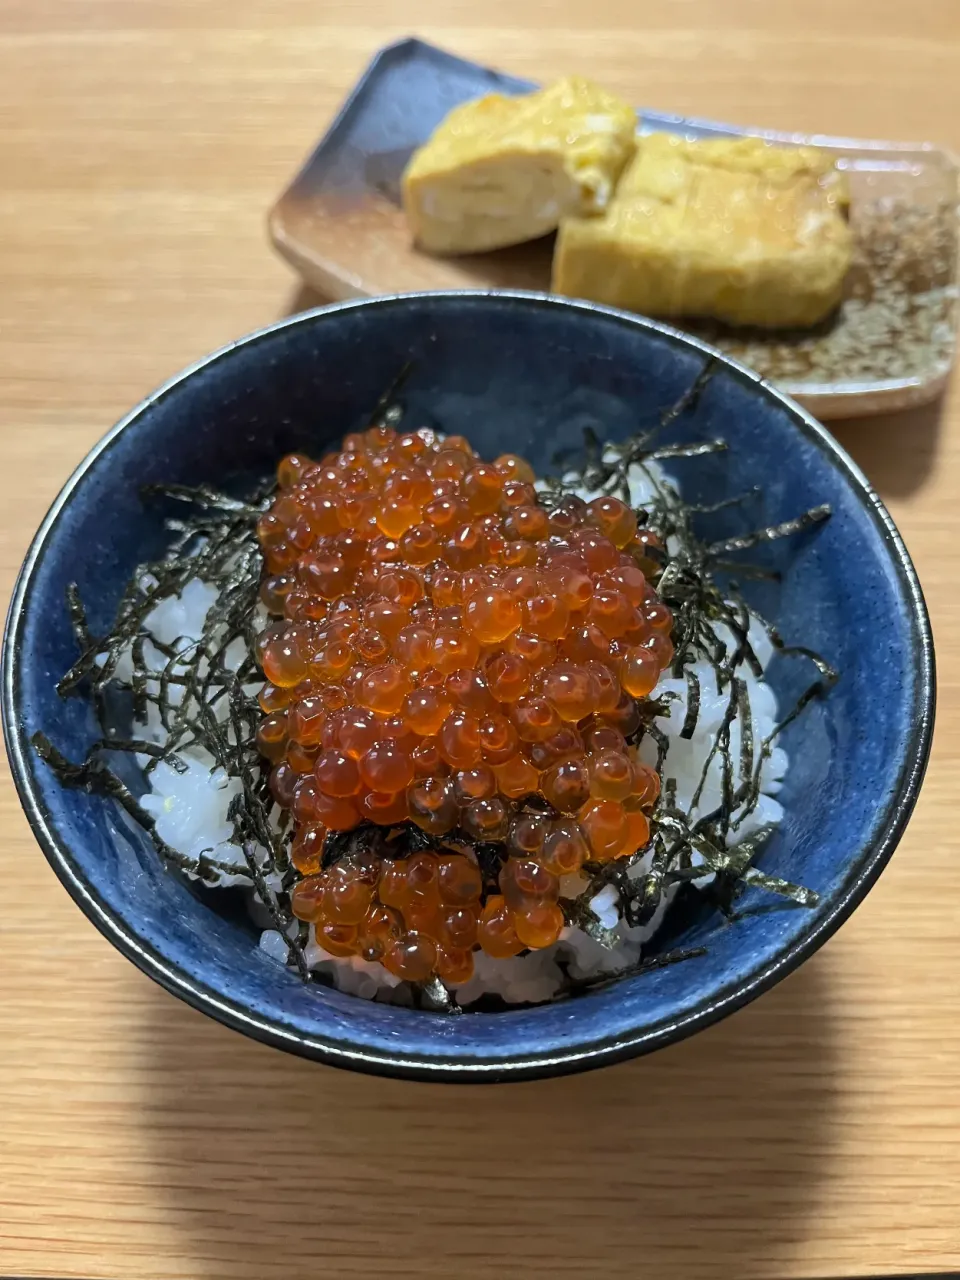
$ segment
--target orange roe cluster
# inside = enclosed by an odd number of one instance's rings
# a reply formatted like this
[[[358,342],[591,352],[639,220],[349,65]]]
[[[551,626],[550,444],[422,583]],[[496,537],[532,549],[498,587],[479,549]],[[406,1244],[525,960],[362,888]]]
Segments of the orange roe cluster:
[[[292,860],[306,878],[295,887],[294,913],[316,925],[318,943],[334,955],[364,955],[410,981],[437,974],[449,982],[466,981],[477,944],[494,956],[552,944],[564,923],[558,900],[560,876],[632,853],[649,841],[648,811],[660,790],[656,772],[639,762],[625,740],[641,723],[637,700],[649,695],[672,658],[672,615],[647,580],[657,536],[638,527],[634,511],[612,496],[586,503],[570,495],[549,508],[539,502],[528,463],[510,454],[485,464],[462,437],[439,439],[428,429],[405,434],[380,426],[344,439],[342,451],[315,462],[300,455],[285,457],[278,468],[278,495],[257,526],[266,563],[261,600],[276,619],[258,639],[258,657],[268,682],[260,694],[259,750],[270,761],[272,794],[296,819]],[[365,820],[387,827],[410,820],[436,838],[458,830],[477,843],[505,842],[509,852],[495,892],[485,893],[471,848],[395,861],[372,854],[351,856],[320,872],[326,833],[351,829]],[[523,802],[539,796],[537,812]]]

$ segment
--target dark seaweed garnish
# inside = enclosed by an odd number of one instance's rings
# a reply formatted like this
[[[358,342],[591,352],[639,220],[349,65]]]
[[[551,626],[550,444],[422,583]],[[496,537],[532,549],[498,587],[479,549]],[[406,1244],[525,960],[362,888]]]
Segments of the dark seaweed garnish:
[[[721,803],[713,812],[693,818],[678,808],[673,788],[666,786],[652,816],[652,845],[632,857],[599,869],[594,884],[614,883],[619,890],[625,919],[632,927],[650,922],[667,887],[716,873],[712,891],[727,910],[746,885],[761,887],[799,906],[815,906],[816,892],[761,872],[751,864],[773,829],[767,826],[738,841],[734,835],[759,804],[761,769],[782,730],[837,681],[838,674],[822,657],[802,645],[785,645],[774,628],[759,618],[779,655],[810,661],[818,674],[793,707],[764,739],[756,740],[744,669],[759,677],[763,671],[749,638],[751,612],[735,586],[720,586],[715,575],[730,570],[742,578],[771,577],[764,568],[732,558],[744,550],[809,531],[830,517],[830,507],[822,504],[789,520],[724,539],[704,543],[695,532],[696,517],[731,507],[744,507],[757,497],[756,490],[709,505],[685,504],[648,464],[668,459],[688,459],[725,451],[723,440],[664,446],[657,443],[661,433],[694,407],[719,366],[708,360],[690,389],[649,429],[619,445],[601,444],[595,432],[585,432],[583,464],[557,478],[548,479],[544,501],[555,502],[574,490],[604,491],[630,503],[630,471],[637,466],[644,471],[656,497],[638,517],[658,535],[666,548],[654,580],[660,597],[673,611],[675,656],[671,675],[687,682],[687,709],[679,737],[689,739],[696,733],[703,690],[690,664],[699,659],[711,665],[718,695],[727,694],[725,710],[693,797],[691,812],[702,797],[710,765],[717,756],[721,762]],[[650,704],[634,743],[649,735],[657,744],[657,770],[661,772],[669,743],[652,720]],[[735,720],[740,726],[740,752],[734,761],[729,734]],[[651,863],[645,875],[634,879],[627,873],[645,856]],[[721,623],[732,635],[732,646],[719,639],[714,628]]]
[[[256,749],[254,737],[260,713],[255,694],[263,679],[255,662],[256,616],[262,562],[255,522],[270,500],[272,487],[263,486],[246,502],[201,485],[195,489],[177,485],[147,490],[146,496],[190,505],[188,513],[166,521],[173,538],[163,559],[139,565],[127,586],[110,629],[102,637],[92,635],[75,585],[68,588],[68,608],[81,655],[57,687],[62,696],[85,693],[95,705],[103,734],[80,764],[71,763],[41,734],[34,735],[35,748],[64,784],[111,796],[149,834],[164,861],[211,884],[226,876],[247,878],[287,944],[290,960],[306,978],[305,932],[289,910],[289,892],[298,877],[289,859],[289,829],[269,792],[267,768]],[[159,837],[154,821],[109,761],[119,753],[147,755],[146,775],[160,762],[184,770],[183,753],[192,747],[204,748],[227,777],[239,780],[241,788],[228,809],[236,853],[229,859],[205,852],[193,859],[173,849]],[[149,632],[148,617],[162,602],[176,598],[193,579],[215,586],[216,595],[198,640],[179,638],[161,645]],[[111,733],[109,699],[119,690],[129,695],[129,714],[134,724],[144,725],[153,706],[168,736],[162,747],[135,737],[122,740]]]
[[[92,699],[103,733],[82,762],[69,762],[43,734],[34,735],[35,749],[63,783],[112,798],[148,833],[165,862],[208,883],[244,875],[286,943],[290,962],[307,979],[307,927],[291,916],[290,892],[299,877],[289,858],[290,819],[274,805],[267,782],[268,767],[255,750],[254,735],[260,713],[255,694],[262,677],[254,659],[261,564],[255,523],[273,495],[266,483],[244,501],[203,486],[152,486],[144,496],[184,504],[187,513],[167,521],[171,541],[163,559],[138,566],[105,636],[94,636],[75,585],[67,589],[67,605],[80,656],[57,687],[63,697],[81,693]],[[800,906],[816,905],[816,893],[758,870],[753,861],[772,829],[766,826],[739,840],[734,835],[758,805],[761,769],[781,731],[838,678],[829,664],[806,647],[785,644],[773,627],[761,620],[779,654],[811,662],[818,676],[768,736],[756,741],[744,672],[763,673],[749,638],[751,614],[735,583],[720,588],[714,574],[731,569],[742,579],[769,576],[762,568],[733,558],[746,549],[812,529],[831,514],[825,506],[741,536],[703,543],[694,530],[697,517],[752,501],[756,491],[709,505],[686,504],[649,469],[649,463],[723,453],[723,440],[657,445],[662,431],[693,410],[718,367],[712,359],[656,424],[618,446],[602,445],[596,433],[585,431],[583,460],[577,470],[547,481],[542,500],[549,505],[574,489],[602,490],[630,501],[629,472],[636,465],[646,470],[656,497],[639,516],[660,538],[666,552],[650,551],[653,580],[675,617],[673,675],[687,682],[687,705],[680,738],[696,734],[703,693],[692,662],[709,662],[718,693],[726,695],[725,712],[710,754],[722,763],[722,801],[711,813],[693,815],[680,809],[670,778],[652,816],[650,846],[615,864],[589,865],[590,893],[564,905],[568,920],[609,945],[617,939],[590,910],[588,901],[604,884],[616,885],[628,926],[649,924],[669,888],[715,873],[712,892],[720,909],[732,914],[736,897],[751,883]],[[146,775],[161,763],[179,771],[191,746],[203,748],[240,789],[229,808],[235,855],[226,859],[206,850],[192,859],[158,837],[154,821],[112,763],[127,755],[143,756]],[[435,839],[410,822],[386,830],[368,823],[328,839],[322,865],[373,847],[382,857],[401,857],[419,849],[454,849],[468,837],[456,831]],[[177,597],[195,578],[216,588],[199,641],[181,637],[163,645],[148,631],[147,618],[161,602]],[[697,949],[643,959],[617,974],[579,981],[566,976],[561,995],[594,988],[703,953]],[[133,725],[145,725],[154,708],[168,737],[162,747],[133,733],[121,738],[112,731],[117,689],[126,694]],[[642,722],[630,742],[652,739],[661,773],[670,742],[656,722],[675,693],[641,705]],[[377,404],[369,421],[398,423],[404,412],[396,397],[411,370],[407,365]],[[487,892],[495,892],[506,848],[493,842],[476,848]],[[436,980],[414,995],[418,1007],[459,1013],[451,993]],[[734,761],[729,739],[734,720],[740,725],[740,752]],[[627,874],[648,854],[648,867],[638,878]],[[716,625],[726,626],[733,643],[717,638]],[[527,797],[529,808],[544,807],[542,796]],[[706,765],[694,799],[699,799],[706,782]]]

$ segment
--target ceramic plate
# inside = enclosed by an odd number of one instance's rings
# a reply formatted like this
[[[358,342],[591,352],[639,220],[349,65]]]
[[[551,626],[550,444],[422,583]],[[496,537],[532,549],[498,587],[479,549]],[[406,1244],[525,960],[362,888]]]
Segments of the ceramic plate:
[[[958,318],[957,292],[958,166],[952,157],[932,144],[904,144],[749,130],[641,109],[640,132],[669,131],[691,137],[753,135],[780,142],[813,144],[833,151],[849,175],[855,251],[846,300],[834,320],[815,331],[792,334],[749,333],[698,322],[683,326],[766,376],[822,418],[836,418],[905,408],[932,400],[945,386],[954,356]],[[430,257],[414,248],[399,202],[399,179],[408,158],[453,106],[490,92],[523,93],[537,87],[530,82],[487,69],[413,38],[383,49],[374,58],[324,138],[272,210],[269,225],[274,244],[308,283],[334,300],[413,290],[490,287],[548,290],[553,238],[496,252],[447,259]]]

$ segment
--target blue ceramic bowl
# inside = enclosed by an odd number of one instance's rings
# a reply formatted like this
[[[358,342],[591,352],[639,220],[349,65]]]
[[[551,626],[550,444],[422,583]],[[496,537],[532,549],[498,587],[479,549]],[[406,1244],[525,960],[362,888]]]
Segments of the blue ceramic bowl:
[[[651,423],[689,387],[711,353],[704,345],[651,321],[580,303],[524,294],[443,293],[347,303],[288,319],[220,351],[173,379],[116,426],[81,464],[47,515],[23,566],[10,611],[4,645],[3,717],[8,749],[23,804],[47,858],[84,911],[115,945],[167,989],[229,1025],[281,1048],[339,1065],[420,1078],[495,1079],[541,1076],[613,1062],[673,1042],[746,1003],[789,972],[823,943],[864,897],[893,851],[911,812],[925,769],[934,713],[934,662],[929,624],[914,570],[889,515],[856,467],[815,420],[754,375],[724,359],[693,410],[681,415],[667,435],[671,440],[727,439],[729,454],[672,464],[688,498],[711,501],[762,486],[755,508],[708,517],[704,532],[719,537],[830,502],[834,517],[814,534],[772,544],[762,554],[782,579],[752,597],[788,638],[813,646],[841,670],[840,683],[789,728],[783,741],[792,762],[781,797],[787,817],[760,857],[763,870],[801,882],[820,893],[816,909],[785,907],[756,891],[747,893],[732,926],[710,910],[681,914],[660,939],[662,949],[704,946],[707,954],[553,1006],[453,1018],[370,1003],[300,980],[258,951],[256,931],[235,914],[219,912],[161,864],[148,840],[121,823],[110,801],[62,788],[29,748],[30,734],[43,728],[70,757],[80,757],[95,734],[90,709],[80,700],[60,701],[53,686],[75,656],[63,592],[77,581],[95,631],[106,627],[135,564],[160,552],[165,537],[156,510],[142,506],[137,489],[147,482],[232,483],[267,473],[288,450],[323,452],[368,416],[375,400],[410,356],[417,362],[405,397],[414,416],[467,436],[484,456],[515,450],[546,469],[558,448],[577,445],[588,422],[615,440]],[[769,676],[786,706],[811,678],[800,665],[776,658]]]

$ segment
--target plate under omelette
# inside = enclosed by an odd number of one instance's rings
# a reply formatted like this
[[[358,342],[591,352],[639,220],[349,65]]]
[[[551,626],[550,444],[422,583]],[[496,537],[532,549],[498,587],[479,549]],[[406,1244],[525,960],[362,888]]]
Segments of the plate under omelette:
[[[825,420],[888,411],[929,402],[943,390],[954,359],[958,324],[958,165],[950,155],[931,144],[901,144],[748,130],[641,110],[640,133],[671,132],[689,138],[758,137],[791,145],[814,145],[834,154],[849,183],[853,258],[841,307],[831,320],[815,329],[771,332],[733,328],[711,321],[681,322],[680,327],[700,335],[770,379]],[[501,288],[549,289],[552,237],[511,248],[453,258],[433,257],[415,248],[400,202],[400,178],[408,159],[454,106],[492,92],[520,95],[536,87],[528,81],[494,72],[412,38],[383,49],[374,58],[323,139],[271,211],[269,225],[274,245],[312,287],[331,299],[430,289]]]

